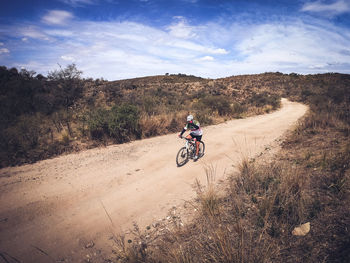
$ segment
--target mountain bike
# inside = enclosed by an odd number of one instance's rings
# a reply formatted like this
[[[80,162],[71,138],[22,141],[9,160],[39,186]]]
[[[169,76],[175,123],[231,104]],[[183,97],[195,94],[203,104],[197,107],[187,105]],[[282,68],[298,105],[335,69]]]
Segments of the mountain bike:
[[[194,159],[196,152],[196,140],[194,139],[188,139],[184,137],[183,138],[185,141],[185,146],[180,149],[177,154],[176,158],[176,162],[178,167],[185,165],[189,160],[190,159]],[[198,158],[201,158],[204,154],[205,149],[205,145],[203,141],[200,141],[199,148]]]

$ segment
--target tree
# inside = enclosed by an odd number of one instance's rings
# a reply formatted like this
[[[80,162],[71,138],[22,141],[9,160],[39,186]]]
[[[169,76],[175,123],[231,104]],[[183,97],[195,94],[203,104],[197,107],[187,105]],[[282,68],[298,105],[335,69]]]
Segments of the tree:
[[[74,103],[82,94],[82,88],[83,84],[81,79],[82,71],[79,71],[74,63],[69,65],[65,68],[63,68],[59,65],[60,69],[52,71],[48,73],[48,80],[58,86],[57,92],[56,96],[60,101],[66,112],[65,116],[64,121],[67,127],[69,134],[72,135],[72,131],[70,126],[71,116],[70,108]]]
[[[59,64],[60,70],[55,70],[48,73],[48,79],[50,80],[57,81],[61,81],[63,80],[68,81],[75,80],[79,80],[81,79],[82,71],[79,71],[74,63],[69,65],[64,69]]]
[[[24,79],[29,80],[33,79],[33,78],[36,73],[37,72],[30,70],[32,71],[25,70],[27,69],[22,68],[20,72],[19,73]]]

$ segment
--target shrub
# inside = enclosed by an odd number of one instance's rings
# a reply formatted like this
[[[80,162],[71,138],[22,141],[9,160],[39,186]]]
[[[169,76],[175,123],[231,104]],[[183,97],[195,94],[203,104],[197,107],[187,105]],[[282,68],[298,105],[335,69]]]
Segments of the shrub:
[[[209,111],[207,110],[203,111],[198,111],[195,115],[197,120],[200,122],[201,126],[208,125],[210,125],[214,123],[214,122]]]
[[[179,119],[175,117],[177,116],[175,114],[171,119],[170,123],[167,125],[167,129],[171,132],[177,132],[180,128],[178,127],[181,127],[182,123],[183,122],[179,122]]]
[[[6,129],[1,129],[0,134],[1,138],[0,142],[2,165],[7,165],[12,162],[16,163],[23,159],[30,157],[32,151],[39,146],[39,141],[42,135],[41,122],[41,115],[22,115],[17,121],[14,125]]]
[[[140,138],[140,132],[138,123],[139,119],[139,113],[137,107],[129,104],[124,104],[120,106],[115,106],[110,110],[108,120],[108,125],[109,135],[115,139],[116,141],[120,143],[128,141],[133,137]]]
[[[109,112],[105,109],[97,109],[96,111],[90,112],[88,117],[87,120],[87,127],[89,132],[92,139],[102,139],[104,135],[108,133],[108,129],[107,120]]]
[[[153,115],[159,113],[158,106],[159,108],[160,102],[157,98],[158,97],[146,96],[142,101],[142,107],[143,111],[149,115]]]
[[[205,97],[198,100],[199,101],[194,104],[195,109],[203,111],[204,110],[209,109],[213,112],[217,112],[220,116],[230,115],[232,112],[231,104],[231,100],[230,99],[222,95],[218,96],[209,95]]]
[[[70,142],[70,140],[69,133],[65,130],[61,133],[61,137],[60,141],[64,146],[68,146]]]
[[[113,106],[111,110],[103,109],[99,109],[96,111],[90,112],[87,122],[88,130],[92,139],[102,140],[105,137],[110,138],[114,140],[119,143],[125,142],[130,140],[134,137],[135,138],[140,138],[139,119],[139,114],[138,110],[135,106],[128,104],[123,104],[119,106]]]
[[[280,105],[280,98],[278,95],[274,94],[270,94],[266,92],[264,92],[257,94],[258,93],[253,93],[250,99],[250,103],[256,106],[257,107],[262,107],[266,105],[270,105],[274,108],[272,109],[277,109]]]
[[[235,116],[236,117],[240,117],[241,114],[245,111],[245,107],[242,105],[236,102],[235,101],[232,105],[231,103],[232,112]]]

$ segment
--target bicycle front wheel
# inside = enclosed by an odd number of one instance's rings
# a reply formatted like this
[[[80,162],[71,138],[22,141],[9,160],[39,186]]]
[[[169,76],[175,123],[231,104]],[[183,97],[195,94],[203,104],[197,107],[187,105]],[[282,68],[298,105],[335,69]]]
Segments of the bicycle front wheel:
[[[205,156],[204,155],[205,149],[205,145],[203,141],[200,141],[199,148],[199,157]]]
[[[176,158],[176,162],[178,167],[182,166],[188,162],[189,155],[187,150],[186,147],[182,147],[177,154]]]

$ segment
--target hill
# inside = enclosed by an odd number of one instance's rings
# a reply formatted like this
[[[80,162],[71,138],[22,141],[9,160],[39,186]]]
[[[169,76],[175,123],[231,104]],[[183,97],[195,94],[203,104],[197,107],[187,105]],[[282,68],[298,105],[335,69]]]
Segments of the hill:
[[[206,187],[197,185],[197,197],[190,205],[196,208],[192,220],[182,227],[176,223],[182,220],[178,218],[173,219],[173,227],[162,224],[161,228],[170,227],[169,231],[134,231],[128,245],[122,237],[116,241],[116,247],[120,251],[115,258],[117,262],[349,262],[350,258],[350,210],[348,205],[350,198],[350,80],[349,75],[337,74],[304,75],[272,73],[249,76],[239,76],[216,80],[228,87],[236,89],[243,86],[247,89],[254,87],[309,104],[310,111],[294,130],[290,132],[281,144],[281,149],[278,153],[267,158],[242,158],[242,162],[221,187],[209,179]],[[211,179],[213,171],[209,170],[207,176]]]
[[[111,236],[123,235],[125,231],[132,229],[135,222],[141,231],[148,226],[151,231],[165,229],[165,227],[156,228],[152,227],[164,223],[162,219],[171,218],[175,215],[177,220],[182,211],[184,203],[188,205],[196,195],[192,187],[194,181],[206,183],[206,173],[203,167],[216,166],[216,180],[222,180],[233,169],[232,165],[238,165],[241,155],[237,148],[256,156],[267,147],[275,144],[275,140],[291,127],[308,109],[305,105],[283,99],[281,108],[273,113],[243,119],[227,121],[221,124],[203,127],[205,145],[207,150],[197,162],[190,160],[181,167],[177,167],[175,160],[177,151],[183,146],[184,141],[179,139],[174,133],[123,144],[101,147],[59,157],[29,165],[0,169],[0,181],[2,205],[0,209],[1,226],[0,231],[0,241],[1,253],[5,252],[20,261],[39,262],[47,262],[48,256],[37,251],[33,246],[42,250],[55,261],[59,259],[66,262],[81,262],[88,254],[91,262],[102,262],[109,257],[115,245]],[[168,209],[173,209],[177,207],[176,212],[168,216]]]
[[[265,90],[260,92],[259,87],[249,87],[244,84],[237,87],[226,85],[226,81],[211,80],[182,74],[148,77],[109,82],[103,80],[81,79],[81,73],[73,64],[66,68],[51,72],[46,77],[24,70],[0,68],[0,102],[2,114],[0,121],[1,148],[0,161],[0,166],[16,165],[28,162],[30,163],[68,152],[114,143],[120,143],[181,130],[187,114],[192,113],[204,125],[219,123],[227,119],[253,115],[263,113],[279,107],[279,94]]]
[[[299,124],[280,144],[281,150],[266,160],[245,158],[219,190],[211,182],[207,187],[197,186],[197,198],[190,204],[197,208],[188,224],[180,225],[177,217],[172,217],[171,225],[150,227],[145,230],[136,227],[132,237],[112,236],[115,250],[108,259],[98,255],[96,261],[124,262],[349,262],[350,232],[350,210],[348,205],[350,198],[350,75],[333,73],[310,75],[272,73],[238,76],[212,80],[182,75],[158,76],[110,82],[102,80],[81,80],[79,71],[73,65],[69,68],[50,73],[48,77],[38,76],[31,72],[0,68],[1,86],[1,166],[12,165],[44,159],[61,153],[164,134],[179,130],[188,112],[194,113],[204,125],[219,123],[229,119],[238,118],[269,112],[279,107],[280,97],[284,97],[307,104],[311,110]],[[305,223],[311,228],[298,237],[295,228]]]
[[[206,79],[182,74],[147,77],[108,82],[102,79],[82,79],[80,71],[72,64],[63,69],[50,72],[47,77],[25,70],[9,69],[0,66],[0,109],[2,113],[0,121],[0,167],[29,163],[65,153],[113,143],[122,143],[127,141],[159,135],[180,130],[186,115],[191,112],[204,125],[219,123],[227,119],[238,118],[269,112],[279,107],[279,98],[284,97],[308,103],[312,100],[321,100],[320,103],[327,103],[327,100],[333,100],[339,103],[348,100],[349,75],[332,73],[315,75],[307,75],[272,73],[236,76],[219,79]],[[347,108],[344,118],[348,120]],[[343,103],[340,107],[348,107]],[[313,105],[319,103],[312,101]]]

